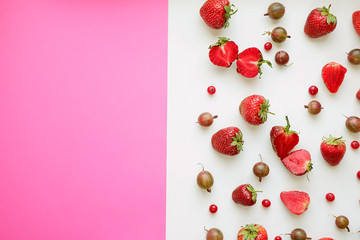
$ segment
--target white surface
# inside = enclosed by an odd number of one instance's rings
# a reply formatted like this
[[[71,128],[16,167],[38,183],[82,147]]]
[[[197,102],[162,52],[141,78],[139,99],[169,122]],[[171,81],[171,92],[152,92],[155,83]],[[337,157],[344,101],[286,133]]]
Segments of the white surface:
[[[351,234],[336,228],[333,217],[328,214],[345,215],[351,220],[349,226],[352,231],[360,231],[360,182],[356,177],[356,173],[360,168],[359,150],[351,150],[350,141],[359,140],[359,135],[350,133],[345,127],[345,118],[340,114],[351,115],[360,115],[360,104],[355,97],[356,92],[360,87],[360,67],[349,65],[345,53],[354,48],[360,48],[360,38],[353,29],[351,17],[353,12],[360,9],[360,2],[355,0],[340,0],[326,1],[304,0],[300,1],[286,0],[281,1],[286,7],[285,16],[278,21],[262,16],[273,1],[268,0],[258,1],[244,0],[231,2],[238,8],[238,12],[231,18],[229,28],[221,30],[211,30],[202,20],[198,12],[204,0],[169,0],[168,117],[167,199],[167,240],[204,239],[206,234],[202,227],[221,229],[226,240],[235,240],[241,225],[257,223],[266,227],[270,240],[282,233],[288,233],[296,227],[301,227],[314,239],[328,236],[338,239],[360,239],[359,234]],[[253,46],[258,47],[263,53],[264,57],[273,63],[272,69],[264,64],[262,78],[245,79],[237,73],[235,63],[227,69],[212,65],[208,58],[208,46],[216,42],[219,36],[229,37],[238,44],[240,51]],[[292,130],[300,131],[300,141],[294,150],[304,148],[311,152],[314,169],[309,173],[310,183],[305,176],[298,177],[293,175],[285,168],[272,149],[269,137],[270,129],[275,125],[285,126],[285,115],[289,116]],[[331,12],[338,17],[338,25],[333,33],[318,39],[310,39],[304,34],[303,29],[308,13],[315,8],[331,4]],[[265,124],[255,127],[246,123],[239,114],[238,107],[242,99],[254,93],[260,94],[270,100],[270,110],[277,115],[269,115],[268,120]],[[234,157],[223,156],[212,149],[210,142],[211,136],[220,129],[229,126],[238,126],[244,134],[244,151]],[[346,139],[347,151],[343,160],[337,167],[330,167],[322,158],[319,149],[322,137],[327,135],[342,136]],[[348,69],[345,79],[337,94],[330,94],[321,80],[321,68],[330,61],[338,62]],[[280,200],[279,193],[285,190],[301,190],[309,193],[311,200],[308,210],[300,216],[292,215]],[[251,207],[236,205],[231,198],[232,192],[239,184],[251,183],[256,190],[262,190],[255,205]],[[264,43],[272,40],[267,36],[261,36],[264,31],[271,30],[277,26],[284,26],[292,37],[281,44],[273,44],[273,49],[267,53],[263,48]],[[206,169],[214,175],[215,183],[210,194],[200,189],[196,183],[196,177],[201,169],[199,162],[203,163]],[[262,155],[264,160],[270,167],[270,173],[260,184],[252,172],[252,167],[259,159],[258,154]],[[220,115],[211,127],[203,128],[196,124],[198,115],[206,111]],[[293,65],[287,68],[277,66],[273,60],[275,53],[280,50],[288,51]],[[325,109],[318,115],[312,116],[302,107],[312,99],[316,99],[321,102]],[[314,84],[320,89],[316,97],[311,97],[308,93],[308,87]],[[325,195],[328,191],[334,193],[336,198],[331,204],[325,200]],[[213,202],[219,207],[217,214],[212,214],[207,210]],[[213,84],[218,91],[212,96],[208,95],[206,88]],[[267,209],[260,204],[264,198],[270,199],[273,204]],[[291,239],[288,235],[282,239]]]

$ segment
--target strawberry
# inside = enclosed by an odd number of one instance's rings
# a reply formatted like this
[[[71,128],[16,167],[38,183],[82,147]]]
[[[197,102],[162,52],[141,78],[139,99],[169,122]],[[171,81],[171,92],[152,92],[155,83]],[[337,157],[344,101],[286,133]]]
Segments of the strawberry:
[[[267,113],[274,114],[268,111],[270,106],[269,101],[270,100],[266,100],[263,96],[259,95],[251,95],[242,100],[242,101],[239,107],[239,110],[241,115],[245,120],[247,122],[252,125],[259,125],[263,123],[267,120]]]
[[[227,38],[223,37],[219,37],[219,41],[209,47],[210,51],[209,52],[209,57],[211,62],[215,65],[223,67],[230,67],[232,63],[233,62],[237,59],[238,51],[238,47],[235,42],[231,41]]]
[[[324,36],[332,32],[336,28],[337,22],[337,18],[329,12],[331,6],[330,4],[328,8],[325,7],[313,9],[309,14],[306,21],[304,29],[305,34],[311,38],[316,38]]]
[[[226,155],[230,155],[231,156],[236,155],[242,151],[243,140],[242,139],[243,135],[239,128],[235,127],[228,127],[223,129],[222,129],[217,132],[212,136],[211,143],[213,148],[218,152]]]
[[[360,11],[355,11],[352,16],[353,25],[355,30],[360,37]]]
[[[239,230],[237,237],[238,240],[268,240],[268,237],[266,229],[262,226],[257,224],[249,224],[251,225],[246,225]]]
[[[233,192],[232,194],[232,198],[235,203],[240,204],[246,206],[251,206],[255,204],[257,199],[257,192],[259,192],[260,191],[255,191],[253,187],[249,184],[245,184],[238,186]]]
[[[280,197],[282,201],[289,210],[293,213],[297,215],[300,215],[307,210],[310,202],[310,198],[308,194],[306,192],[296,191],[284,191],[280,193]]]
[[[263,59],[262,53],[261,53],[259,49],[255,47],[251,47],[246,49],[239,54],[237,61],[237,72],[241,74],[243,76],[247,78],[253,78],[259,74],[262,75],[261,66],[263,63],[267,63],[272,68],[272,64],[268,61]]]
[[[299,141],[299,137],[297,133],[297,132],[290,130],[290,124],[287,116],[285,116],[287,124],[286,127],[279,126],[275,126],[271,129],[270,133],[270,137],[273,149],[277,153],[278,157],[283,158],[287,154],[297,145]]]
[[[328,89],[331,93],[336,93],[338,90],[343,81],[345,74],[348,70],[346,68],[339,64],[334,62],[330,62],[323,67],[322,72],[322,76],[324,83]]]
[[[345,154],[346,150],[346,147],[345,140],[342,140],[342,137],[336,138],[335,138],[330,135],[328,139],[324,137],[320,147],[321,153],[325,161],[332,166],[334,166],[338,165],[343,158]]]
[[[333,238],[325,237],[323,238],[318,239],[320,240],[335,240]]]
[[[297,150],[290,153],[281,160],[282,162],[289,171],[293,174],[297,176],[300,176],[312,170],[311,156],[309,152],[308,151],[304,149],[299,149],[301,150]]]
[[[200,15],[206,24],[210,27],[214,29],[218,29],[225,28],[229,26],[229,20],[231,16],[237,12],[232,9],[233,5],[230,6],[230,4],[229,0],[207,0],[203,5],[200,10]]]

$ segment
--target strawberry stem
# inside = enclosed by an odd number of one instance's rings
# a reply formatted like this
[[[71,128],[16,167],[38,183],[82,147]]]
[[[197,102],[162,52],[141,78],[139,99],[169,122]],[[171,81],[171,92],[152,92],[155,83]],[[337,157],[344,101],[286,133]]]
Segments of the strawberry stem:
[[[225,18],[225,22],[223,26],[223,28],[227,28],[229,25],[229,20],[233,14],[234,14],[239,10],[237,9],[234,11],[235,10],[231,8],[236,6],[233,5],[233,4],[229,6],[228,5],[224,5],[224,7],[225,11],[226,11],[224,16]]]

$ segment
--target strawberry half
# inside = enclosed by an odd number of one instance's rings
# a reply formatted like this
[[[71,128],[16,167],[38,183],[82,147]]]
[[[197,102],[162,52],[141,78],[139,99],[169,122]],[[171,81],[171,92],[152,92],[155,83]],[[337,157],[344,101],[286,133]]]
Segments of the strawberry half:
[[[246,225],[239,230],[237,237],[238,240],[268,240],[268,237],[266,229],[262,226],[257,224],[249,224],[251,225]]]
[[[322,76],[324,83],[328,89],[331,93],[336,93],[341,85],[344,79],[345,74],[347,71],[347,69],[341,65],[335,62],[330,62],[323,67],[322,72]]]
[[[297,215],[301,215],[303,213],[307,210],[310,203],[310,199],[309,195],[305,192],[297,191],[284,191],[280,193],[280,197],[282,201],[289,210],[293,213]]]
[[[232,156],[236,155],[242,151],[243,140],[242,139],[243,135],[239,128],[235,127],[229,127],[220,130],[213,135],[211,141],[212,147],[218,152],[223,154]]]
[[[237,72],[241,74],[243,76],[247,78],[253,78],[257,76],[258,74],[262,75],[261,66],[264,62],[265,63],[272,67],[272,64],[268,61],[263,59],[262,53],[259,49],[255,47],[251,47],[246,49],[239,54],[237,61]]]
[[[343,158],[345,154],[346,150],[346,147],[345,140],[342,140],[342,137],[336,138],[330,135],[327,139],[324,137],[320,147],[321,153],[324,159],[329,165],[334,166],[338,165]]]
[[[358,35],[360,36],[360,11],[355,11],[352,16],[352,20],[354,28]]]
[[[317,38],[328,34],[332,32],[336,28],[337,22],[337,18],[329,12],[330,10],[331,5],[330,4],[328,8],[324,7],[315,9],[311,11],[307,18],[304,29],[305,34],[311,38]]]
[[[252,125],[259,125],[264,123],[267,119],[267,113],[274,114],[268,111],[270,106],[269,101],[270,100],[266,100],[263,96],[254,94],[256,95],[251,95],[242,100],[239,107],[239,111],[241,115],[245,120],[247,122]]]
[[[233,14],[235,14],[238,10],[234,11],[231,7],[235,5],[230,5],[230,2],[227,0],[207,0],[203,5],[200,10],[200,15],[206,24],[210,27],[214,29],[218,29],[225,28],[229,26],[229,20]]]
[[[297,150],[290,153],[281,160],[282,162],[289,171],[293,174],[297,176],[300,176],[312,170],[311,156],[309,152],[308,151],[304,149],[299,149],[301,150]]]
[[[283,158],[287,154],[297,145],[299,141],[299,137],[297,132],[290,130],[290,124],[287,116],[285,116],[287,124],[285,127],[279,126],[275,126],[271,129],[270,136],[272,146],[278,157]]]
[[[232,198],[235,203],[240,204],[246,206],[251,206],[255,204],[257,199],[257,192],[259,192],[260,191],[255,191],[253,187],[249,184],[244,184],[242,185],[241,185],[234,190],[232,194]]]
[[[238,51],[238,47],[235,42],[231,41],[227,38],[223,37],[219,37],[219,41],[209,47],[210,51],[209,52],[209,57],[211,62],[215,65],[223,67],[230,67],[232,63],[233,62],[237,59]]]

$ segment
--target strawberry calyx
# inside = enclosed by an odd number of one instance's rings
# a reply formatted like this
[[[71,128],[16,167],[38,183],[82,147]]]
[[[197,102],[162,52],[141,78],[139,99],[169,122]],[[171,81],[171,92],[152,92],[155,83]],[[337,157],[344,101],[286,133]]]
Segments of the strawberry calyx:
[[[224,45],[229,41],[230,41],[230,39],[225,37],[218,37],[219,39],[217,43],[216,41],[216,43],[209,46],[209,50],[210,49],[214,47],[220,47]]]
[[[284,132],[288,134],[298,134],[298,133],[292,130],[290,130],[290,125],[289,121],[288,116],[285,116],[285,117],[287,124],[284,128]]]
[[[269,105],[269,100],[265,100],[261,105],[260,103],[260,108],[261,108],[259,112],[258,113],[258,114],[261,119],[263,123],[267,120],[267,114],[269,113],[273,115],[275,114],[271,112],[269,112],[270,103]]]
[[[270,61],[266,60],[263,59],[262,55],[261,53],[261,58],[259,60],[257,64],[258,68],[258,71],[261,77],[262,72],[261,70],[261,66],[264,62],[265,63],[272,68],[272,65]]]
[[[223,28],[227,28],[229,25],[229,20],[233,14],[234,14],[239,10],[237,9],[235,10],[231,8],[236,6],[233,5],[233,4],[229,6],[228,5],[224,5],[224,7],[225,11],[226,11],[224,15],[225,21],[224,26],[223,24]]]
[[[232,141],[231,146],[236,146],[238,151],[242,151],[243,150],[242,146],[244,142],[242,139],[243,135],[240,131],[239,133],[236,133],[236,136],[231,139],[233,139],[233,143]]]
[[[255,189],[249,184],[247,184],[247,187],[246,187],[248,191],[252,194],[252,201],[256,201],[257,197],[257,192],[263,192],[261,191],[255,191]]]
[[[259,226],[260,228],[260,225],[250,224],[251,225],[246,225],[241,232],[238,233],[238,236],[243,236],[243,240],[255,240],[257,236],[260,231]]]
[[[318,11],[320,11],[322,16],[327,16],[327,24],[330,25],[331,23],[336,24],[337,22],[337,17],[330,13],[330,11],[331,3],[327,9],[324,5],[322,8],[317,8]]]
[[[346,141],[342,139],[342,136],[338,138],[333,137],[331,134],[330,134],[328,138],[324,137],[321,139],[328,145],[335,145],[333,146],[339,145],[343,145],[345,142]]]

